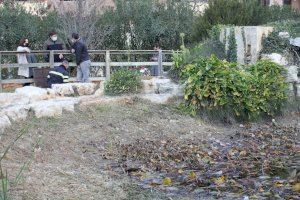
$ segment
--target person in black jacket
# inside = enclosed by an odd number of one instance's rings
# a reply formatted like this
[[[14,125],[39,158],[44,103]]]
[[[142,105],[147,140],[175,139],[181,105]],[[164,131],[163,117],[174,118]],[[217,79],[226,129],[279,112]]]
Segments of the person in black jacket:
[[[73,44],[72,49],[72,53],[75,53],[77,68],[77,81],[80,82],[89,82],[89,78],[90,68],[91,63],[86,46],[78,34],[74,33],[72,35],[72,40]]]
[[[44,50],[62,50],[66,49],[65,46],[62,41],[58,39],[57,34],[57,33],[53,31],[49,33],[49,37],[45,42],[43,46]],[[55,54],[54,57],[54,62],[62,62],[63,60],[63,55],[61,54]],[[45,61],[48,62],[49,62],[49,57],[48,53],[45,57]]]
[[[52,69],[50,70],[48,75],[47,77],[48,87],[51,88],[52,86],[52,84],[59,84],[68,83],[69,81],[69,73],[67,69],[68,69],[69,64],[67,60],[63,60],[62,64],[60,66],[56,66]]]

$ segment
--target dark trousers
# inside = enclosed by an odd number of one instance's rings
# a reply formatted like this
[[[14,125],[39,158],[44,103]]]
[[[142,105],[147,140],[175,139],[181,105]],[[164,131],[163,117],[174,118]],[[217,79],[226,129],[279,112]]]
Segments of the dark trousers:
[[[30,53],[31,54],[27,54],[26,56],[28,63],[37,63],[37,59],[36,59],[35,55]],[[33,69],[35,68],[29,68],[29,76],[28,78],[26,77],[23,78],[27,79],[33,78]],[[28,83],[24,83],[23,86],[29,86],[32,84]]]
[[[151,76],[158,76],[159,75],[158,70],[158,66],[156,65],[152,66],[151,67]]]

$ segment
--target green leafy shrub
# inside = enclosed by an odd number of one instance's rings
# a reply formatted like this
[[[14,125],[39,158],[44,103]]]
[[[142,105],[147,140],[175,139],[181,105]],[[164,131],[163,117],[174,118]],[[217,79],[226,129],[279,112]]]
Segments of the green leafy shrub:
[[[195,16],[192,7],[188,1],[180,1],[168,0],[164,1],[150,0],[115,0],[115,9],[107,10],[102,17],[101,23],[106,23],[113,27],[113,31],[105,39],[103,44],[105,49],[153,49],[155,43],[160,43],[164,49],[178,49],[180,46],[180,42],[179,37],[182,32],[186,35],[185,39],[187,44],[191,41],[192,26]],[[126,43],[127,33],[130,33],[131,37],[129,48]]]
[[[254,119],[266,115],[271,116],[280,111],[286,98],[286,88],[287,88],[283,74],[284,68],[270,61],[259,61],[256,65],[250,66],[245,70],[238,68],[236,63],[231,63],[224,60],[219,60],[217,57],[213,56],[209,58],[200,58],[194,62],[186,65],[183,72],[185,78],[187,77],[184,97],[186,105],[191,114],[195,115],[200,112],[209,111],[216,112],[220,112],[224,111],[238,119]]]
[[[256,97],[258,102],[258,109],[260,113],[264,113],[268,115],[274,115],[279,112],[280,112],[284,103],[287,98],[286,89],[287,91],[287,86],[284,75],[282,75],[286,73],[286,69],[284,67],[277,64],[271,61],[267,60],[262,60],[251,66],[248,70],[252,76],[252,84],[256,86],[255,91]]]
[[[300,16],[300,12],[297,10],[295,10],[291,9],[291,6],[283,5],[285,6],[274,5],[269,7],[268,6],[267,13],[265,21],[269,23],[270,22],[282,21],[289,20],[299,20]]]
[[[42,17],[33,14],[28,12],[20,6],[15,6],[11,7],[6,4],[0,7],[0,22],[1,20],[0,27],[0,50],[16,50],[17,47],[21,38],[26,37],[29,39],[31,49],[38,49],[42,48],[44,42],[48,37],[49,31],[54,30],[58,27],[57,16],[54,12]]]
[[[215,25],[219,24],[230,25],[257,25],[262,24],[265,17],[266,16],[265,11],[266,8],[259,3],[261,2],[254,0],[243,0],[239,1],[235,0],[209,0],[208,4],[209,4],[203,15],[199,16],[194,24],[193,37],[195,41],[203,40],[204,38],[208,37],[209,30]]]
[[[177,82],[181,79],[183,79],[184,74],[182,74],[183,70],[183,69],[188,63],[192,63],[200,57],[209,57],[213,54],[217,56],[217,58],[221,59],[225,59],[226,57],[225,50],[225,46],[219,39],[221,29],[222,25],[215,25],[210,32],[210,37],[201,43],[189,49],[187,48],[183,45],[181,46],[182,50],[183,51],[177,52],[173,52],[173,54],[172,58],[173,64],[169,72],[169,75],[173,81]]]
[[[263,47],[260,53],[262,54],[266,54],[275,53],[284,54],[288,53],[292,54],[294,53],[293,48],[290,44],[289,38],[282,38],[279,36],[279,32],[287,32],[289,33],[291,37],[295,38],[296,37],[300,37],[300,18],[299,16],[299,20],[288,20],[270,23],[267,25],[272,26],[273,26],[275,30],[262,40],[262,45]]]
[[[235,36],[234,28],[231,28],[230,31],[229,40],[229,44],[227,54],[227,61],[232,62],[236,62],[237,60],[237,45],[236,41]]]
[[[140,90],[142,86],[141,81],[139,74],[131,70],[124,69],[120,69],[120,70],[115,71],[110,78],[110,80],[106,83],[105,88],[105,93],[111,95],[116,95],[134,93],[138,93]]]
[[[209,30],[215,25],[219,24],[241,26],[254,26],[267,24],[267,23],[285,20],[299,20],[300,16],[300,12],[295,10],[291,9],[291,6],[262,6],[261,1],[255,0],[208,0],[208,6],[203,15],[199,16],[195,21],[193,28],[193,41],[201,41],[209,36]]]

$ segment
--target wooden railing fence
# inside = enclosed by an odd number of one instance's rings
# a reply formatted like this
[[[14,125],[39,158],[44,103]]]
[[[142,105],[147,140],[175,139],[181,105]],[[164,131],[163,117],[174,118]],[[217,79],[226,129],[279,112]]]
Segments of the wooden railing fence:
[[[170,50],[161,50],[157,51],[151,50],[89,50],[89,53],[91,56],[102,55],[104,58],[100,60],[92,60],[91,67],[101,67],[105,68],[105,77],[90,77],[91,81],[99,81],[109,79],[111,72],[111,67],[125,67],[136,66],[134,67],[143,66],[151,66],[158,65],[158,75],[161,76],[163,75],[164,66],[171,66],[173,62],[167,62],[162,58],[167,55],[170,55],[174,52]],[[67,55],[71,54],[70,51],[64,50],[57,50],[47,51],[44,50],[40,51],[32,51],[31,53],[35,55],[49,55],[49,62],[41,62],[25,64],[11,63],[2,63],[4,56],[16,56],[21,52],[13,51],[0,51],[0,92],[2,92],[3,84],[10,84],[14,83],[19,84],[29,83],[33,83],[35,81],[32,79],[26,79],[22,78],[18,79],[14,78],[10,79],[11,78],[2,79],[2,73],[3,69],[18,68],[23,66],[28,67],[35,67],[39,68],[48,67],[52,68],[61,64],[62,63],[54,63],[54,55],[59,54]],[[111,59],[112,55],[121,55],[125,56],[136,55],[154,55],[154,54],[158,55],[158,61],[153,61],[149,60],[141,62],[135,61],[114,61]],[[71,62],[69,67],[75,67],[77,63]],[[75,80],[75,78],[71,78],[71,82]]]

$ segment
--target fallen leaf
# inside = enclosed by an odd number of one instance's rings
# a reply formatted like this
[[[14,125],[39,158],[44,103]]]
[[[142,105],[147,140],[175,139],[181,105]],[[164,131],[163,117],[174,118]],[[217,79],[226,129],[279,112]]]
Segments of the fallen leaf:
[[[168,186],[172,184],[172,182],[171,178],[167,177],[163,179],[163,185]]]
[[[283,182],[282,181],[278,181],[274,184],[276,187],[280,187],[284,186]]]
[[[225,176],[222,176],[216,179],[215,180],[214,182],[218,185],[220,185],[224,183],[225,181]]]
[[[240,152],[240,156],[246,156],[247,152],[244,150]]]
[[[297,183],[292,187],[294,191],[299,192],[300,192],[300,183]]]
[[[195,179],[197,175],[196,174],[196,173],[192,171],[191,173],[190,171],[188,178],[191,179]]]

